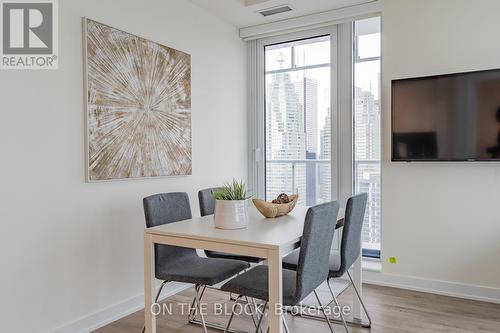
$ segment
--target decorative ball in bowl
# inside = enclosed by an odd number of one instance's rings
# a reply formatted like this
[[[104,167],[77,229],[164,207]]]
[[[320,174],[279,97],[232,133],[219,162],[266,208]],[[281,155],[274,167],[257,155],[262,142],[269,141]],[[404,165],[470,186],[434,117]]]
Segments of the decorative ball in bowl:
[[[291,212],[294,208],[298,200],[298,195],[295,194],[291,195],[286,195],[285,193],[281,193],[276,199],[271,202],[266,201],[258,199],[254,199],[252,200],[255,206],[264,217],[269,218],[273,218],[281,216],[286,215]]]

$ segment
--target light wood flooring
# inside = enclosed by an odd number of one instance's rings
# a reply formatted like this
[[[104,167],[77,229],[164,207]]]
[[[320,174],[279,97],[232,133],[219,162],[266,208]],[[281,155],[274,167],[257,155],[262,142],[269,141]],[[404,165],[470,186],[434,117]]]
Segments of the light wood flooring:
[[[373,320],[373,324],[371,329],[352,327],[352,333],[432,333],[451,332],[455,333],[490,332],[500,333],[500,305],[417,292],[371,285],[364,285],[364,298]],[[186,316],[180,314],[181,310],[179,306],[173,306],[173,315],[159,316],[157,320],[158,333],[194,333],[203,332],[201,327],[187,323]],[[98,333],[140,333],[143,325],[143,310],[135,313],[94,331]],[[287,315],[287,322],[291,332],[310,333],[325,333],[330,332],[324,322]],[[233,320],[232,328],[250,332],[254,332],[254,326],[250,316],[241,315]],[[208,290],[205,295],[204,302],[226,302],[229,308],[232,303],[228,302],[228,294],[213,290]],[[165,304],[189,303],[193,295],[193,289],[189,289],[165,300]],[[340,296],[340,305],[349,305],[352,301],[352,296],[350,288]],[[228,317],[220,316],[208,316],[208,320],[225,323]],[[335,332],[345,332],[342,326],[334,324]],[[208,332],[219,332],[213,329]]]

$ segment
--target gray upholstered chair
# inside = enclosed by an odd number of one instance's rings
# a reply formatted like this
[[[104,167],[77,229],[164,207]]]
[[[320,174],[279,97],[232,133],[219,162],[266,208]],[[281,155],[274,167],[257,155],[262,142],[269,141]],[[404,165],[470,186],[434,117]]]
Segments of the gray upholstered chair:
[[[314,293],[330,329],[333,333],[333,329],[315,289],[328,278],[328,262],[336,224],[339,207],[338,202],[329,202],[309,208],[305,219],[298,264],[295,270],[283,269],[282,279],[283,291],[283,306],[295,306],[311,293]],[[221,290],[244,296],[260,299],[266,301],[265,310],[268,300],[268,266],[260,265],[230,280],[222,286]],[[226,326],[226,332],[229,328],[234,311]],[[288,328],[283,317],[284,326],[288,333]]]
[[[338,278],[347,273],[351,283],[368,319],[368,324],[362,326],[371,327],[371,318],[355,285],[349,270],[350,268],[359,257],[361,253],[361,236],[367,200],[367,194],[363,193],[355,196],[348,199],[345,212],[344,223],[341,245],[341,249],[339,254],[331,254],[329,262],[329,271],[327,283],[334,302],[338,306],[340,306],[336,297],[330,285],[331,279]],[[296,250],[283,259],[283,267],[292,270],[296,270],[298,266],[300,252]],[[340,310],[341,319],[347,332],[348,330],[344,316]]]
[[[199,191],[198,196],[201,216],[205,216],[214,214],[215,208],[215,199],[213,193],[219,188],[208,188]],[[241,260],[252,263],[259,263],[264,259],[255,257],[237,255],[223,252],[206,250],[205,251],[206,256],[210,258],[217,258],[230,259]]]
[[[241,272],[249,267],[248,262],[228,259],[205,258],[198,256],[196,249],[157,244],[155,246],[155,277],[163,281],[156,296],[155,302],[158,301],[161,291],[167,282],[181,282],[194,284],[196,293],[193,305],[200,310],[201,299],[205,286],[210,286],[223,281]],[[152,195],[143,199],[144,210],[147,227],[153,227],[161,225],[180,221],[192,218],[188,194],[180,192]],[[206,333],[206,327],[202,312],[203,311],[199,311],[205,331]]]

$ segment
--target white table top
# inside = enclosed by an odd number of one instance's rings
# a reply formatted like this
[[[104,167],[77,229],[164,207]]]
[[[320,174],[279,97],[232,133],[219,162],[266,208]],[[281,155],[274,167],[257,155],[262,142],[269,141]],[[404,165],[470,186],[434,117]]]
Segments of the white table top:
[[[200,240],[211,241],[222,243],[244,245],[272,249],[280,248],[299,241],[302,235],[305,216],[309,207],[301,206],[296,206],[294,210],[288,215],[271,219],[263,217],[253,205],[249,209],[249,225],[246,229],[228,230],[218,229],[214,227],[213,215],[201,217],[196,217],[191,219],[150,228],[145,229],[146,233],[154,235],[161,235]],[[339,212],[338,220],[342,220],[344,215],[342,208]]]

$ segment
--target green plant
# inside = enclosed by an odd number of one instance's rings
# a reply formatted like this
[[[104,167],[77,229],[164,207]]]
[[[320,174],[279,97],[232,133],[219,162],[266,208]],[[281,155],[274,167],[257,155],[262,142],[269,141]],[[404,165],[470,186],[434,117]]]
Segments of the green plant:
[[[224,184],[224,186],[220,188],[213,193],[215,200],[245,200],[251,197],[247,195],[246,186],[244,182],[233,179],[233,181],[229,183]]]

